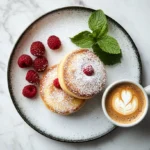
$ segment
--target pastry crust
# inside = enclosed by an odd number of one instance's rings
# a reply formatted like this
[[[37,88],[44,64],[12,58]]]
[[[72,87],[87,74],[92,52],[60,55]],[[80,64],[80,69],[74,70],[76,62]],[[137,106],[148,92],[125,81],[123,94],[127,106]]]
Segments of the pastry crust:
[[[88,99],[92,98],[95,94],[99,93],[103,88],[105,84],[106,80],[106,72],[103,64],[97,56],[92,52],[87,49],[82,49],[75,51],[65,56],[63,60],[60,63],[58,67],[58,76],[60,84],[63,90],[70,95],[77,98],[82,99]],[[92,66],[94,69],[94,74],[91,76],[87,76],[83,71],[83,67],[87,66],[88,65],[92,65]]]
[[[53,84],[53,80],[57,78],[57,65],[55,65],[46,70],[40,82],[40,95],[44,103],[47,107],[50,110],[56,113],[63,115],[68,115],[73,113],[77,111],[85,104],[85,100],[78,99],[71,96],[70,96],[61,89],[56,88]]]

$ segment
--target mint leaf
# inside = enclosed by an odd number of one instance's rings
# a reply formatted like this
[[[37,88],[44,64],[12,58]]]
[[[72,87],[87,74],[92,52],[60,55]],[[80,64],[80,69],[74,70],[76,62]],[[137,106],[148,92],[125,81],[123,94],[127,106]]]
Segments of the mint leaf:
[[[102,10],[98,10],[94,12],[93,12],[90,17],[88,22],[89,26],[89,27],[92,31],[92,33],[91,33],[88,31],[84,31],[71,38],[70,38],[73,43],[82,48],[93,48],[93,52],[102,60],[105,65],[112,65],[121,62],[122,53],[118,43],[117,40],[112,37],[107,35],[108,31],[108,28],[107,19],[103,11]]]
[[[104,52],[112,54],[120,54],[121,52],[120,47],[116,39],[114,39],[114,38],[107,35],[103,36],[101,39],[100,38],[97,42],[99,46]]]
[[[91,15],[88,22],[89,26],[89,28],[93,31],[99,30],[101,33],[100,29],[101,31],[103,29],[104,31],[107,26],[107,19],[103,11],[101,10],[96,10],[98,11],[94,11]]]
[[[92,34],[94,35],[92,36],[98,39],[107,34],[108,30],[108,25],[104,25],[103,27],[96,30],[94,30]]]
[[[105,65],[113,65],[121,62],[122,53],[118,54],[110,54],[103,51],[99,48],[98,44],[95,44],[91,47],[93,48],[93,52],[98,56]]]
[[[84,31],[80,33],[71,38],[70,38],[73,43],[82,48],[91,48],[94,43],[94,39],[92,35],[93,34],[88,31]]]

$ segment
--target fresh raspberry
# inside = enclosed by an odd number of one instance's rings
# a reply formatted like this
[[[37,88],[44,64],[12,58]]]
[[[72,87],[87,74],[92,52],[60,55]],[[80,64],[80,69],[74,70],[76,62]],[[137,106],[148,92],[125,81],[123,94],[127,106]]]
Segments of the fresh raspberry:
[[[48,64],[48,60],[43,56],[39,57],[38,57],[33,61],[33,65],[34,69],[38,72],[41,72],[45,70],[47,68]]]
[[[42,42],[38,41],[34,42],[31,44],[30,51],[32,55],[36,56],[40,56],[44,55],[45,51],[45,48]]]
[[[60,40],[57,36],[53,35],[49,37],[47,41],[48,46],[53,50],[55,50],[59,48],[60,48],[61,44],[61,41]]]
[[[40,80],[39,81],[39,77],[38,73],[33,70],[29,70],[26,75],[26,79],[28,82],[38,84]]]
[[[60,86],[58,78],[56,78],[53,82],[53,83],[56,88],[61,89],[61,86]]]
[[[83,72],[88,76],[89,76],[93,75],[94,71],[93,67],[90,65],[86,66],[84,69],[83,67]]]
[[[20,68],[24,68],[29,67],[32,65],[32,58],[28,55],[25,54],[21,55],[18,59],[18,64]]]
[[[28,85],[24,87],[22,91],[22,93],[25,97],[29,98],[33,98],[37,93],[37,89],[35,85]]]

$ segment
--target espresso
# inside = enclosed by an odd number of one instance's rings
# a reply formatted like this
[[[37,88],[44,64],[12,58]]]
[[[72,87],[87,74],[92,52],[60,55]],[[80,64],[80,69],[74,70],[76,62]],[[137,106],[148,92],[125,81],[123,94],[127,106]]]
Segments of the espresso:
[[[121,83],[112,88],[107,95],[106,100],[106,110],[109,116],[115,121],[122,124],[130,124],[134,122],[140,118],[144,111],[146,104],[146,100],[144,95],[141,89],[137,86],[131,83]]]

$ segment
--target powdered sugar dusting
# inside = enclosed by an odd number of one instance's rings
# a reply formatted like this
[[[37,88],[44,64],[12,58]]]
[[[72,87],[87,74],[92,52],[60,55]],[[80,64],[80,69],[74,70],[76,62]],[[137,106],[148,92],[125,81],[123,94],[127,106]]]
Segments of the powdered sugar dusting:
[[[74,53],[69,56],[67,61],[68,61],[67,65],[63,66],[66,68],[65,70],[66,71],[65,75],[65,82],[72,92],[79,95],[80,96],[92,96],[100,91],[101,91],[105,84],[106,80],[106,72],[102,62],[100,60],[94,53],[88,50],[78,50],[83,52],[78,53]],[[86,66],[90,66],[90,65],[93,67],[94,71],[93,75],[89,76],[84,73],[83,70]],[[70,68],[68,70],[66,67]],[[68,77],[70,78],[67,78]]]
[[[63,114],[69,113],[73,113],[74,111],[79,109],[82,105],[84,102],[84,100],[81,100],[75,99],[67,94],[62,90],[55,87],[53,84],[54,79],[58,78],[57,77],[57,66],[55,67],[49,71],[47,73],[43,78],[42,84],[41,87],[41,91],[40,91],[42,98],[43,96],[43,101],[55,112]]]

